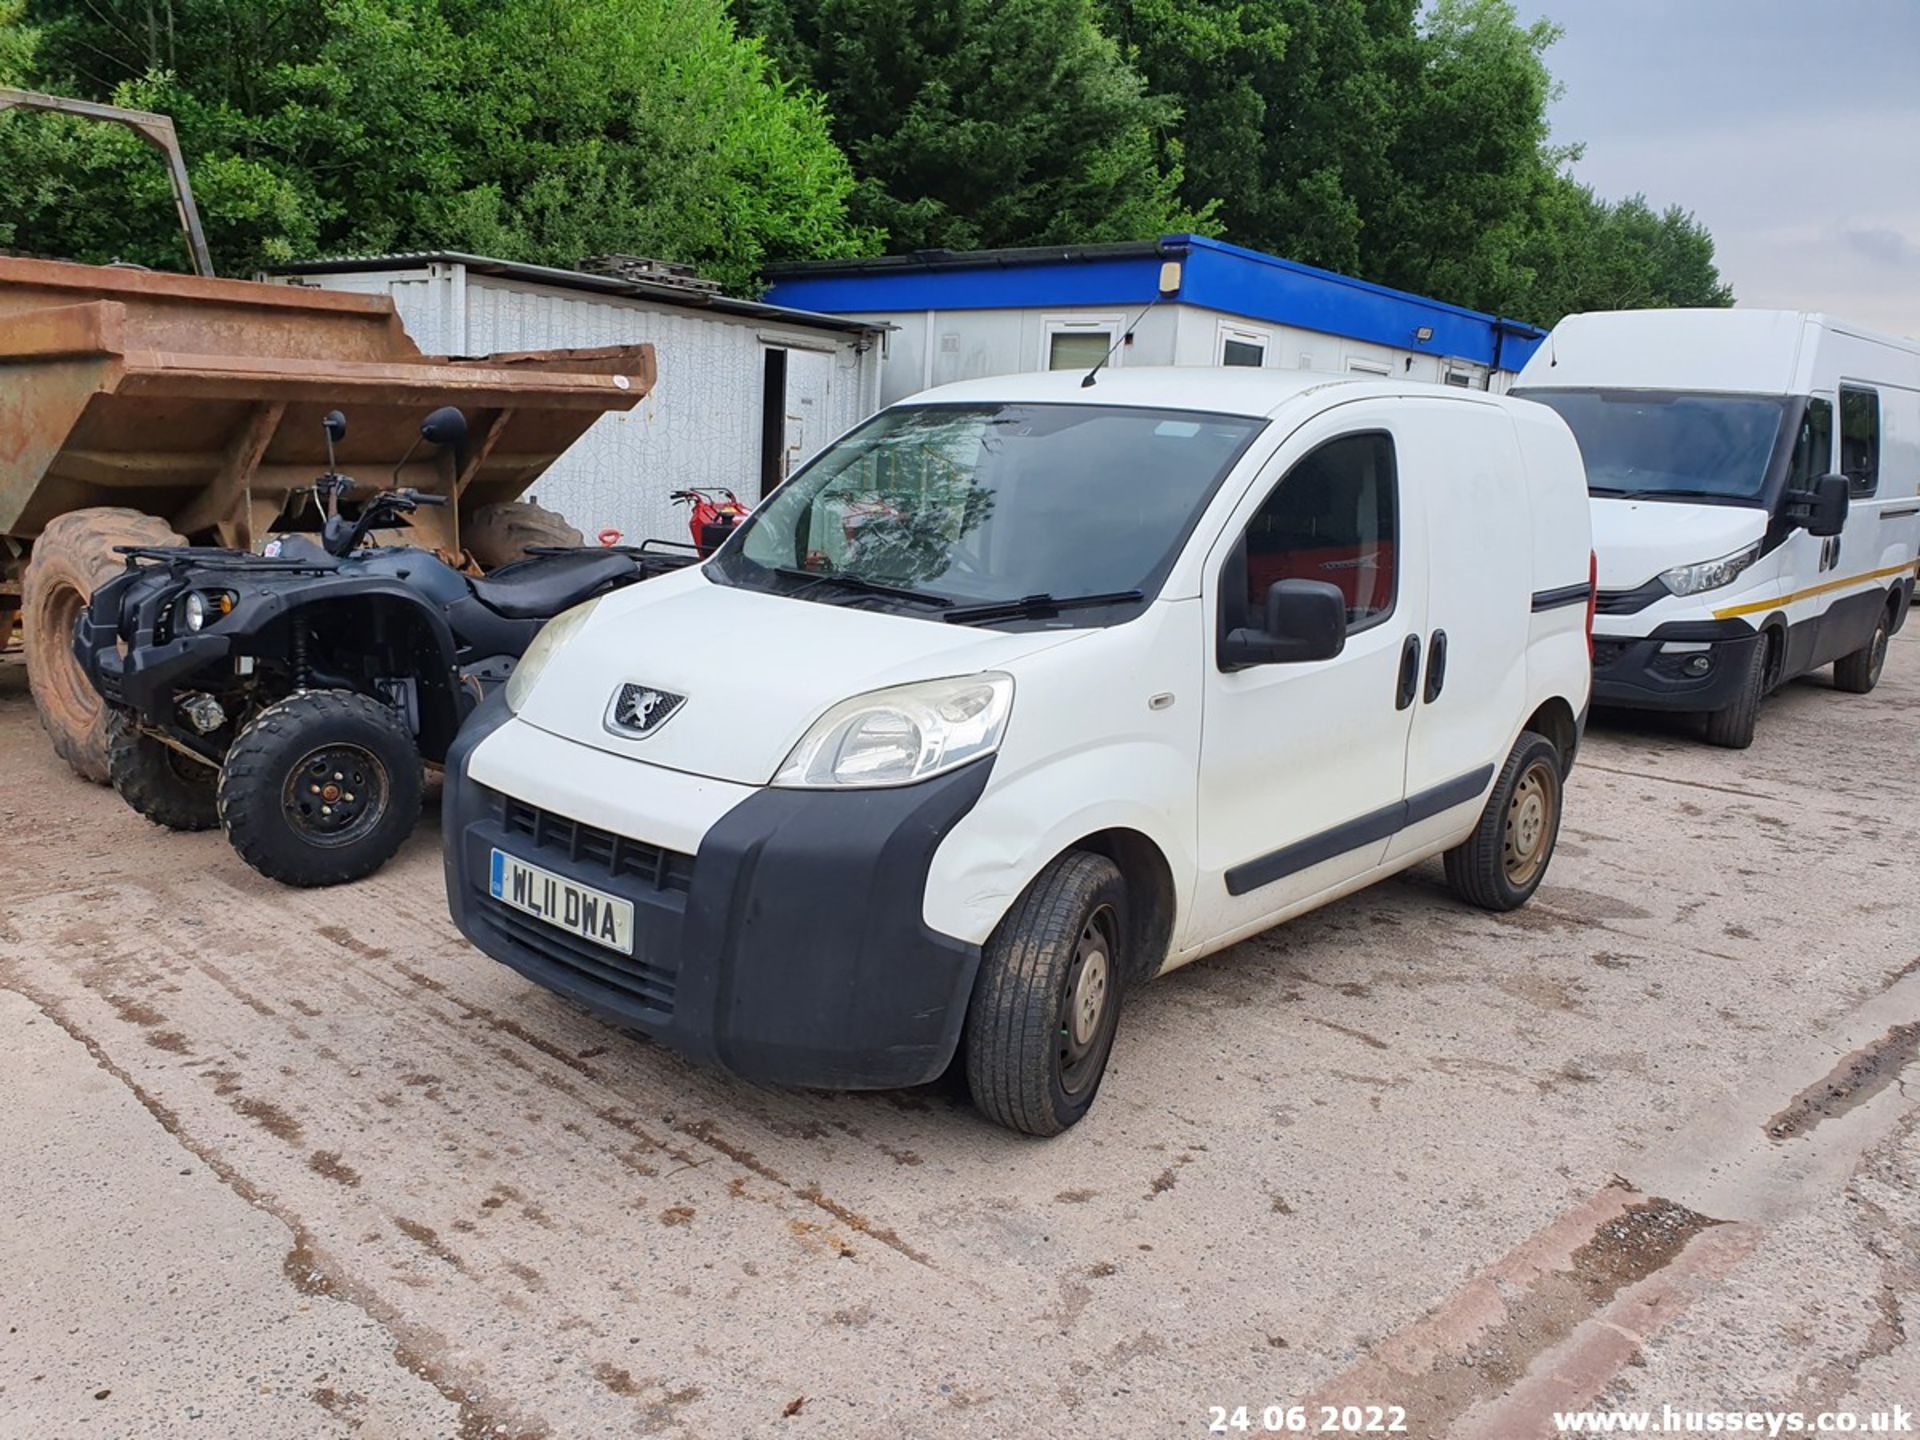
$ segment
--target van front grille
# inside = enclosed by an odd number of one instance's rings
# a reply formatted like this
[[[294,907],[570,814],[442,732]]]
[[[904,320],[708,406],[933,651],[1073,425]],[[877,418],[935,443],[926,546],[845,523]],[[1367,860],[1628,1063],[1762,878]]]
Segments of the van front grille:
[[[571,862],[597,865],[614,879],[632,877],[660,890],[685,893],[691,889],[695,857],[609,832],[499,793],[496,812],[503,832],[530,837],[534,850],[564,857]]]

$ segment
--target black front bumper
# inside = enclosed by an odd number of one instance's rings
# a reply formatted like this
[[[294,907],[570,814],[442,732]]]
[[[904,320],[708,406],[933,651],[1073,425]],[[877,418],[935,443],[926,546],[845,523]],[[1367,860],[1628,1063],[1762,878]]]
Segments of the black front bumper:
[[[530,979],[696,1059],[763,1083],[838,1089],[887,1088],[926,1083],[944,1072],[957,1046],[979,961],[979,947],[933,931],[922,920],[922,901],[935,848],[984,792],[991,760],[916,786],[860,792],[761,790],[720,818],[691,857],[609,834],[488,789],[468,777],[468,762],[477,745],[509,718],[503,696],[494,696],[470,718],[447,758],[442,808],[447,892],[454,922],[471,943]],[[635,905],[633,958],[570,935],[491,897],[489,882],[494,848]]]
[[[1688,712],[1713,712],[1735,703],[1745,682],[1755,649],[1763,642],[1761,634],[1740,620],[1668,622],[1644,637],[1594,636],[1593,703],[1598,706]],[[1706,650],[1662,655],[1661,648],[1666,642],[1706,642]],[[1702,655],[1707,661],[1706,674],[1695,674],[1690,667]]]

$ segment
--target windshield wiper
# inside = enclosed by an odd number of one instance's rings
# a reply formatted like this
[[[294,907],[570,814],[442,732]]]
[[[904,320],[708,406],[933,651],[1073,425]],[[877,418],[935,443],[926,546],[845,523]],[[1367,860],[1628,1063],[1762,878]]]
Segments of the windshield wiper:
[[[1045,618],[1065,610],[1137,602],[1145,598],[1143,591],[1137,589],[1057,598],[1049,593],[1041,593],[1010,600],[958,606],[946,610],[941,618],[947,622],[963,624],[1004,619]]]
[[[1628,490],[1620,490],[1603,487],[1590,487],[1590,495],[1627,500],[1664,497],[1685,498],[1734,499],[1742,498],[1723,491],[1684,488],[1650,487]]]
[[[771,568],[782,575],[805,580],[807,583],[788,593],[788,598],[798,598],[823,585],[835,585],[848,590],[942,608],[950,607],[954,603],[945,597],[925,592],[890,585],[845,572],[813,572],[795,567],[776,566]]]

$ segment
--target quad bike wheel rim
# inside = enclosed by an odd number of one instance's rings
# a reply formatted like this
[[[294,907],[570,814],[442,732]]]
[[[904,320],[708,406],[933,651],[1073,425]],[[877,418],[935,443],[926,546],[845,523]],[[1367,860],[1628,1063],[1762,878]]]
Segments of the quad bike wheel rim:
[[[1071,1100],[1083,1095],[1100,1076],[1102,1046],[1113,1001],[1113,960],[1116,923],[1112,906],[1102,904],[1088,917],[1076,942],[1064,992],[1064,1002],[1057,1035],[1057,1050],[1061,1087]]]
[[[325,849],[346,846],[366,836],[378,826],[387,812],[390,787],[385,766],[371,751],[353,744],[331,744],[310,750],[290,771],[282,795],[283,812],[290,828],[305,842]]]
[[[1508,805],[1503,848],[1503,867],[1509,883],[1516,887],[1525,887],[1535,880],[1545,865],[1553,835],[1557,793],[1546,761],[1537,759],[1524,771],[1516,785]]]

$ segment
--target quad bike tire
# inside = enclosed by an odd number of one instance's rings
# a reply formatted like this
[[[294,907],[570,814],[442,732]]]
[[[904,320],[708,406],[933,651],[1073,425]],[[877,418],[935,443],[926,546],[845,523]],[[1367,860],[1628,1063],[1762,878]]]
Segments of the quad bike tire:
[[[489,571],[528,557],[529,549],[542,546],[579,547],[585,544],[583,533],[558,514],[534,502],[518,501],[484,506],[461,526],[461,542],[477,564]]]
[[[234,849],[255,871],[282,883],[307,889],[362,879],[384,865],[412,833],[421,811],[424,769],[412,736],[391,708],[370,697],[346,690],[301,691],[260,711],[237,735],[220,770],[217,793],[220,820]]]
[[[74,625],[96,588],[123,572],[125,562],[114,547],[183,545],[185,541],[165,520],[127,508],[101,507],[75,511],[53,518],[37,539],[23,578],[22,610],[24,647],[31,692],[39,715],[56,751],[78,775],[101,784],[110,783],[106,707],[73,654]]]
[[[109,707],[107,722],[109,772],[114,789],[130,807],[153,823],[175,831],[205,831],[219,826],[216,791],[219,772],[213,765],[196,760],[140,729],[133,715],[118,707]]]

